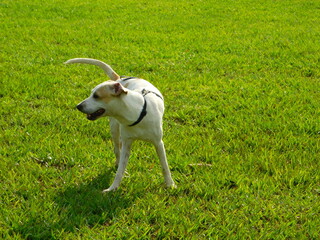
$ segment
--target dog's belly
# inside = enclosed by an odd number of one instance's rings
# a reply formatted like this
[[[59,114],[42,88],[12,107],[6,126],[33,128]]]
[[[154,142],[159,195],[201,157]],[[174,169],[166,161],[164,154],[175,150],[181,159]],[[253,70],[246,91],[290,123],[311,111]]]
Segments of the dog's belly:
[[[156,142],[162,139],[162,128],[159,128],[159,126],[150,128],[149,127],[141,126],[131,127],[121,125],[121,139],[124,140],[124,139],[141,140],[151,142]]]

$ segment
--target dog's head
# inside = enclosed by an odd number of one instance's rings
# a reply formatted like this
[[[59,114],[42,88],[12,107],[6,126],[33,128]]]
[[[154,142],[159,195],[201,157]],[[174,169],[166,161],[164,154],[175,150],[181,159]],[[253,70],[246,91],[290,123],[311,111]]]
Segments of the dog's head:
[[[91,120],[95,120],[101,117],[105,116],[109,116],[113,113],[110,105],[112,101],[118,99],[122,93],[127,93],[127,89],[123,87],[120,83],[111,80],[100,84],[93,89],[91,95],[86,99],[77,105],[77,109],[83,113],[87,114],[87,119]]]

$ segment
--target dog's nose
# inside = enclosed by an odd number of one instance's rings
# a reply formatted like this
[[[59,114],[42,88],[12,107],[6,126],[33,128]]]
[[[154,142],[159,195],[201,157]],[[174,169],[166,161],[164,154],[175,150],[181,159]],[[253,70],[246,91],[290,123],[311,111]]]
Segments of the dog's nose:
[[[79,104],[75,107],[80,111],[84,110],[83,109],[83,105],[81,104]]]

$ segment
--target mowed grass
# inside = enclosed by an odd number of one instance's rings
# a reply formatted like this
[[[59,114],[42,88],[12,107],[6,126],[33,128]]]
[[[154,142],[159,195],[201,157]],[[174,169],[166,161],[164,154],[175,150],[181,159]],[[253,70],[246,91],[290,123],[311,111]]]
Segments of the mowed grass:
[[[252,1],[199,1],[131,1],[127,0],[45,1],[13,1],[5,0],[0,3],[1,13],[1,62],[0,111],[1,115],[0,174],[1,187],[0,236],[4,239],[319,239],[320,213],[320,70],[320,2],[315,0]],[[171,191],[165,188],[159,162],[151,145],[140,141],[134,144],[126,175],[119,190],[108,194],[101,194],[101,190],[112,184],[115,171],[112,147],[107,119],[90,122],[75,109],[75,105],[87,96],[93,87],[108,78],[95,66],[77,65],[65,66],[62,62],[75,57],[90,57],[106,61],[121,75],[142,77],[150,81],[160,89],[165,97],[164,138],[169,164],[178,188]]]

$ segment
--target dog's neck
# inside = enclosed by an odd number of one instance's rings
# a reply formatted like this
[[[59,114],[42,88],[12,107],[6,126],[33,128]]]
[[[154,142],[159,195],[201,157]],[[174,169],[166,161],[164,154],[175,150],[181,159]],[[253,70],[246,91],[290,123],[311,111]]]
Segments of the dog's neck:
[[[145,102],[145,100],[142,94],[134,91],[128,90],[128,92],[120,95],[119,98],[114,101],[113,102],[114,106],[112,107],[113,111],[111,112],[110,116],[115,118],[116,119],[122,124],[128,126],[132,125],[132,123],[136,122],[138,118],[139,118]]]

